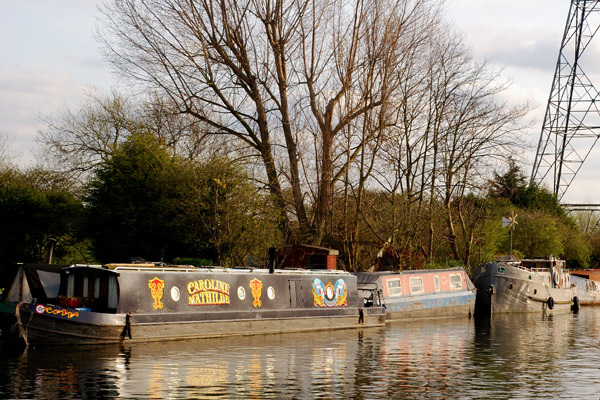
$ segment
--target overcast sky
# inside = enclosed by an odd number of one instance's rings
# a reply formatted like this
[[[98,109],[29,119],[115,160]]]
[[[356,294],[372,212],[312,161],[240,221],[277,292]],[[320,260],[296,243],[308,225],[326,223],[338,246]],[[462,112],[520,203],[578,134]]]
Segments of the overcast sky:
[[[106,90],[116,85],[116,80],[103,60],[93,34],[99,16],[96,7],[100,0],[29,0],[25,1],[1,0],[0,21],[0,132],[6,132],[14,138],[13,149],[19,156],[19,165],[31,164],[35,147],[34,137],[43,126],[42,117],[59,112],[66,106],[75,107],[81,102],[86,88],[95,87]],[[488,60],[498,68],[502,68],[504,76],[511,79],[513,83],[507,94],[511,101],[528,103],[534,108],[529,117],[535,121],[527,139],[533,149],[526,156],[526,174],[530,173],[559,49],[570,2],[566,0],[507,0],[503,1],[469,0],[448,0],[446,5],[448,21],[464,35],[466,45],[472,49],[475,59]],[[587,167],[587,162],[563,200],[568,202],[589,201],[600,203],[600,198],[589,191],[590,185],[597,183],[595,168]]]

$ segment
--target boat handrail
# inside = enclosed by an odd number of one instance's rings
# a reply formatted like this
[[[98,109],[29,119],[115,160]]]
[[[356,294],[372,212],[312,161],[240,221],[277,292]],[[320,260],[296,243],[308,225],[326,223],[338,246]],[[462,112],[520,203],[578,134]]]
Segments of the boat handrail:
[[[144,266],[130,266],[118,266],[111,268],[114,271],[132,271],[163,272],[208,272],[231,273],[255,273],[268,274],[270,270],[263,268],[238,268],[206,267],[199,268],[195,267],[174,267],[158,266],[154,267]],[[341,270],[326,270],[286,269],[282,270],[278,269],[273,272],[275,274],[290,274],[291,271],[296,274],[305,275],[327,274],[328,275],[349,275],[349,272]]]
[[[540,272],[549,272],[550,270],[550,268],[537,267],[525,267],[521,265],[516,265],[517,268],[525,271]]]
[[[118,266],[110,269],[116,271],[146,271],[155,272],[170,271],[189,272],[205,270],[204,271],[211,269],[201,269],[193,267],[162,267],[158,266],[154,267],[141,266],[137,267],[131,266]]]

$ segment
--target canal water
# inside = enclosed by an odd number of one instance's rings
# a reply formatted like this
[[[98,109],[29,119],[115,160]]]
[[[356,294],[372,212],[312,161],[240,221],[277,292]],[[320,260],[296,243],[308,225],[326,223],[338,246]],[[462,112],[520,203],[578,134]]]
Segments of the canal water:
[[[401,322],[382,328],[172,342],[93,347],[66,347],[15,349],[4,344],[1,349],[0,398],[75,399],[126,398],[188,399],[251,398],[421,399],[450,398],[483,399],[598,399],[600,395],[600,308],[584,308],[576,315],[568,313],[554,315],[522,314],[498,316],[486,321],[456,319]]]

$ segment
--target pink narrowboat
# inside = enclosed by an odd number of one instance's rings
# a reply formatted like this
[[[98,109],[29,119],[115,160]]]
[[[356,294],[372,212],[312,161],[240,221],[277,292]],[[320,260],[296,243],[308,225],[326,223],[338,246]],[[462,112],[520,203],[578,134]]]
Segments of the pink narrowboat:
[[[474,309],[476,296],[476,289],[463,268],[451,268],[447,269],[423,270],[415,270],[399,272],[365,272],[357,274],[359,289],[363,288],[368,290],[381,289],[386,310],[386,319],[390,321],[402,319],[415,318],[456,317],[462,316],[471,318]]]

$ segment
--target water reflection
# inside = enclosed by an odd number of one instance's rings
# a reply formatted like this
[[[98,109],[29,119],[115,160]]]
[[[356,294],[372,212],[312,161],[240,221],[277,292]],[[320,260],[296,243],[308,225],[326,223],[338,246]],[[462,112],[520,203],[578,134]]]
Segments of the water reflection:
[[[600,388],[600,379],[597,372],[600,367],[600,308],[585,308],[576,316],[567,313],[547,316],[536,314],[496,316],[491,320],[474,322],[467,320],[438,320],[395,323],[386,328],[298,334],[273,335],[205,340],[94,347],[36,348],[14,353],[3,347],[0,356],[5,367],[0,374],[0,397],[25,398],[275,398],[542,398],[596,398]]]

